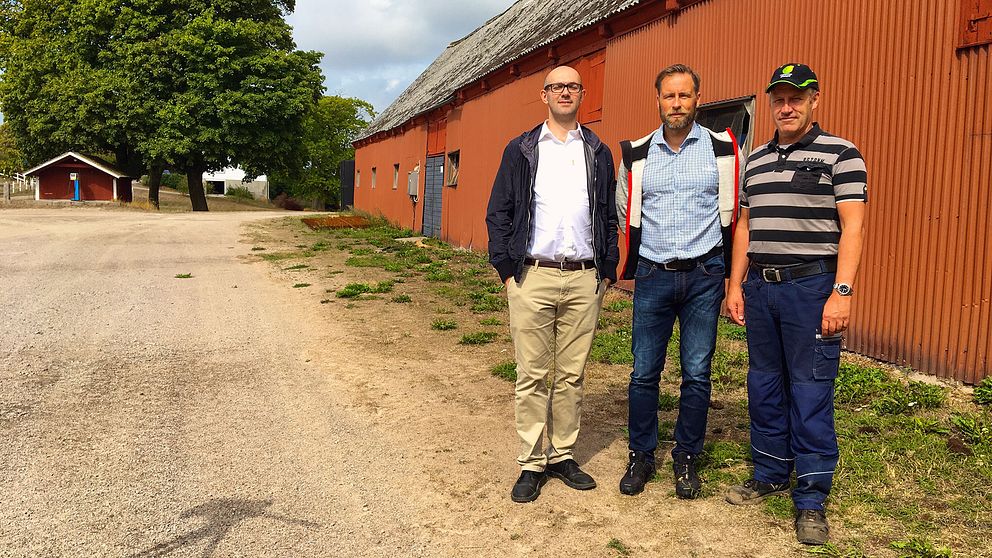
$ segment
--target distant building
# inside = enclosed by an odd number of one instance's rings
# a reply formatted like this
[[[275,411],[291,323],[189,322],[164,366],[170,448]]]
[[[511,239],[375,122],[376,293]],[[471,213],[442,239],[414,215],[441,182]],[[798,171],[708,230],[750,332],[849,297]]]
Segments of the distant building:
[[[224,195],[232,188],[246,188],[251,192],[255,199],[269,200],[269,185],[266,175],[257,176],[254,180],[245,182],[246,173],[239,168],[229,167],[220,171],[204,174],[203,178],[206,194]]]
[[[35,192],[35,200],[112,201],[132,201],[131,178],[126,175],[109,163],[97,157],[73,152],[67,152],[25,172],[25,177],[38,177]]]

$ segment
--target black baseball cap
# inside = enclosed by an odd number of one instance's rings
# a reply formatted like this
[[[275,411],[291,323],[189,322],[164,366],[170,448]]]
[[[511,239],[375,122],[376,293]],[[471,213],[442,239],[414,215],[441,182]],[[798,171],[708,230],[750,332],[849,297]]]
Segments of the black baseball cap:
[[[812,69],[807,65],[795,63],[788,63],[776,69],[773,74],[769,84],[766,88],[766,93],[770,91],[775,85],[782,84],[788,84],[800,89],[810,88],[819,91],[819,84],[816,76]]]

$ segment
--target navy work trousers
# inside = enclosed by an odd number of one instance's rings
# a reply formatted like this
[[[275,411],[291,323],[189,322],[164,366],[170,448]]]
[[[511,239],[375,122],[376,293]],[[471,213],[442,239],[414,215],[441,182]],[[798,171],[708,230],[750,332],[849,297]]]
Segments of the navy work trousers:
[[[819,335],[824,304],[832,292],[835,273],[825,273],[776,283],[764,281],[753,267],[744,285],[749,367],[747,383],[752,453],[755,480],[769,483],[785,483],[795,469],[797,482],[792,494],[796,509],[822,509],[831,488],[833,475],[838,459],[838,448],[834,424],[834,381],[838,374],[841,340],[840,335],[825,339]]]

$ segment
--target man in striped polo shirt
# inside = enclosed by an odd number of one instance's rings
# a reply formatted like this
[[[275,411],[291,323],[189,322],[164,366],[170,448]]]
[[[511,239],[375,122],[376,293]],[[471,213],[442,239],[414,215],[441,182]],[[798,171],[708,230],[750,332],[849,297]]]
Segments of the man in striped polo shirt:
[[[808,65],[788,64],[776,69],[766,90],[776,130],[772,140],[749,155],[743,182],[740,214],[735,237],[727,305],[733,321],[746,326],[749,355],[748,390],[754,478],[727,491],[726,498],[731,504],[753,504],[790,489],[790,473],[797,473],[792,496],[797,512],[795,523],[798,540],[805,544],[824,544],[830,532],[824,510],[838,456],[833,410],[834,381],[838,373],[842,334],[848,325],[854,283],[860,260],[867,189],[865,162],[853,143],[822,131],[813,118],[821,97],[818,79]]]

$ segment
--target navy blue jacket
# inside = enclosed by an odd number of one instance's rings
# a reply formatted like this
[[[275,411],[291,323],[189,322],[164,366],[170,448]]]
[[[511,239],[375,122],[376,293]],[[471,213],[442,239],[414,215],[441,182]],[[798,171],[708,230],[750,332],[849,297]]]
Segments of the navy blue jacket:
[[[520,281],[532,228],[533,198],[538,165],[538,141],[543,124],[513,139],[506,146],[493,186],[488,206],[486,221],[488,229],[490,262],[497,271],[502,282],[511,276]],[[616,282],[619,259],[618,236],[618,218],[615,204],[616,178],[611,150],[588,128],[583,128],[588,193],[593,227],[593,246],[598,278]]]

